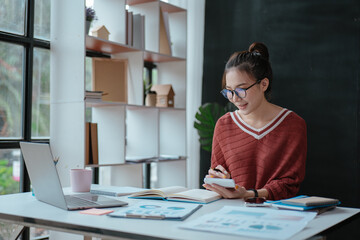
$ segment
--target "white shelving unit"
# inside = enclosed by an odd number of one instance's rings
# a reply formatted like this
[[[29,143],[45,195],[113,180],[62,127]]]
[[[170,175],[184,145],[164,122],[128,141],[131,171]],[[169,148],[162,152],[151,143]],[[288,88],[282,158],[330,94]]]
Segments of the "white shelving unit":
[[[155,161],[156,169],[152,178],[157,180],[153,187],[160,187],[172,185],[186,185],[186,47],[186,10],[158,0],[94,0],[94,7],[98,20],[96,25],[105,25],[110,32],[110,40],[104,40],[94,37],[85,35],[85,1],[63,0],[65,1],[52,1],[51,74],[51,145],[55,155],[59,155],[61,159],[58,166],[62,182],[65,186],[69,186],[69,169],[88,167],[99,168],[100,183],[122,186],[126,185],[143,187],[143,170],[144,164],[130,164],[125,161],[126,157],[135,156],[139,157],[169,155],[185,156],[185,159],[168,161]],[[127,75],[128,79],[127,89],[128,99],[127,103],[84,101],[85,81],[84,75],[86,50],[110,55],[114,59],[127,59],[128,63]],[[175,108],[167,108],[147,107],[143,106],[143,70],[145,61],[150,61],[157,65],[158,73],[157,84],[172,84],[175,94]],[[125,45],[126,27],[125,23],[126,11],[126,5],[128,5],[128,10],[145,15],[145,50],[138,49]],[[92,113],[92,122],[98,123],[99,165],[85,165],[85,108],[90,108]],[[172,51],[171,55],[160,53],[159,27],[160,23],[160,10],[168,15]]]

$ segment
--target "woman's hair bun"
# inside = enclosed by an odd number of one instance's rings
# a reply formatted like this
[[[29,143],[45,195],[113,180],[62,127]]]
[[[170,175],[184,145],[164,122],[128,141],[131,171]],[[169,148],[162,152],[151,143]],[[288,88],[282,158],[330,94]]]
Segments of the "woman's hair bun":
[[[253,43],[249,46],[249,50],[247,51],[254,53],[256,52],[260,54],[262,58],[267,59],[265,60],[269,61],[269,54],[268,49],[265,44],[264,44],[260,42],[255,42]]]

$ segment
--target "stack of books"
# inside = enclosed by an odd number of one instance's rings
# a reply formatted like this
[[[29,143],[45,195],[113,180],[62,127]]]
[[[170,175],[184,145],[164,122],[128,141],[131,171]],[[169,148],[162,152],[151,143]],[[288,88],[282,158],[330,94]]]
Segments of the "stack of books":
[[[300,211],[315,211],[319,214],[330,209],[334,208],[341,203],[338,199],[329,198],[313,196],[312,196],[301,195],[296,197],[288,199],[281,200],[275,201],[267,201],[263,204],[268,205],[270,205],[279,209],[297,210]]]
[[[100,101],[102,100],[103,92],[104,91],[86,91],[85,96],[85,100],[87,99]]]

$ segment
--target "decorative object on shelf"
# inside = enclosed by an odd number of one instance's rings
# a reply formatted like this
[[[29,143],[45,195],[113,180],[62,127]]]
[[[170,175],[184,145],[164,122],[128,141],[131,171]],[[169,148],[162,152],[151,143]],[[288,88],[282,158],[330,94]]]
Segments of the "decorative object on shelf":
[[[107,28],[103,25],[95,27],[92,31],[91,30],[92,36],[100,38],[105,40],[109,40],[109,35],[110,33]]]
[[[155,91],[157,95],[156,96],[156,107],[174,107],[174,98],[175,94],[174,92],[171,84],[158,84],[160,85],[155,85],[151,87],[151,91]]]
[[[160,24],[159,29],[160,27],[159,45],[160,49],[159,50],[160,53],[168,55],[172,55],[171,43],[169,27],[169,19],[168,12],[162,11],[161,9],[160,14]]]
[[[156,106],[156,93],[155,91],[151,91],[152,84],[151,82],[150,84],[148,79],[144,79],[143,81],[144,85],[144,90],[145,102],[145,106]]]
[[[91,24],[93,20],[97,20],[96,13],[94,9],[90,7],[86,7],[86,34],[88,34],[90,29]]]
[[[148,91],[150,92],[146,94],[145,102],[145,106],[156,106],[156,98],[157,96],[156,92],[150,91]]]

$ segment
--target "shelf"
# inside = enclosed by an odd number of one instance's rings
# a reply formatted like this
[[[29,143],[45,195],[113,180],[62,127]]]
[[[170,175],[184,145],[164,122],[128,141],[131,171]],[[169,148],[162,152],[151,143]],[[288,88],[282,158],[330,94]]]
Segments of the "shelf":
[[[107,102],[103,101],[93,100],[86,99],[85,101],[86,105],[86,107],[101,107],[118,106],[126,106],[127,104],[128,103],[118,102]]]
[[[142,51],[138,49],[128,46],[124,44],[117,43],[110,41],[91,36],[86,36],[86,49],[92,51],[110,54],[124,53],[129,52],[136,52]],[[163,62],[180,61],[184,61],[187,59],[167,55],[153,52],[149,51],[143,51],[144,60],[156,63]]]
[[[126,4],[130,6],[140,4],[148,3],[152,2],[156,2],[158,0],[126,0]]]
[[[121,102],[110,102],[91,100],[86,100],[86,106],[89,107],[100,107],[119,106],[124,106],[128,108],[129,109],[151,109],[168,110],[172,111],[173,110],[185,111],[187,109],[183,108],[165,107],[153,107],[141,105],[129,104]]]
[[[184,61],[187,59],[171,56],[167,55],[153,52],[148,51],[144,51],[144,60],[156,63],[164,62],[179,61]]]
[[[173,13],[178,12],[185,12],[186,10],[182,8],[175,6],[165,2],[160,1],[160,6],[163,12]]]
[[[114,184],[134,183],[141,185],[141,180],[139,176],[143,174],[144,167],[149,167],[150,163],[156,163],[156,186],[161,187],[167,185],[185,185],[187,156],[186,145],[186,70],[187,10],[159,0],[104,0],[94,2],[94,8],[98,16],[97,25],[105,25],[111,34],[109,40],[87,35],[85,37],[85,47],[86,53],[95,58],[102,55],[110,57],[116,61],[127,60],[127,71],[126,75],[127,85],[127,98],[119,99],[115,102],[104,99],[84,98],[84,104],[88,119],[87,120],[98,124],[98,133],[98,160],[97,164],[86,164],[84,167],[99,168],[99,181]],[[144,100],[143,84],[145,62],[150,62],[156,64],[157,72],[157,84],[171,84],[176,91],[176,96],[174,97],[175,107],[169,107],[143,106]],[[144,34],[145,48],[137,48],[127,44],[126,37],[128,30],[126,22],[127,10],[136,15],[145,16]],[[167,41],[171,47],[171,51],[164,50],[164,41],[163,36],[166,29],[166,34],[171,36],[171,42]],[[130,158],[130,156],[143,156],[142,160]],[[102,75],[110,74],[107,69]],[[156,156],[152,158],[144,159],[146,156]],[[159,159],[159,155],[168,157]]]
[[[165,2],[160,1],[160,5],[163,11],[171,13],[178,12],[186,11],[185,9],[175,6]],[[158,0],[127,0],[126,3],[127,5],[131,6],[139,4],[149,3],[151,2],[155,2]]]
[[[156,163],[169,162],[182,161],[187,159],[186,157],[182,157],[178,159],[157,159],[159,158],[150,159],[142,161],[135,162],[133,161],[126,161],[125,163],[111,164],[90,164],[84,166],[86,167],[93,167],[91,168],[99,167],[103,167],[120,166],[128,165],[145,164]]]
[[[110,41],[87,35],[86,38],[86,49],[89,50],[93,50],[91,51],[106,53],[111,54],[129,52],[139,51],[138,49],[130,47],[126,45]]]

